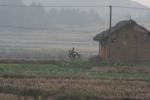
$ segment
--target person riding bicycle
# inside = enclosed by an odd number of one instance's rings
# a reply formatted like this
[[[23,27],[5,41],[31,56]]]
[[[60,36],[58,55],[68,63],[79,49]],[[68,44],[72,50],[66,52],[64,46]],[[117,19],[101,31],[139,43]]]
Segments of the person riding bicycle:
[[[76,58],[80,58],[80,54],[79,53],[75,51],[75,48],[71,48],[73,49],[68,51],[68,56],[71,60],[75,60]]]
[[[73,60],[75,60],[76,56],[75,48],[72,48],[72,50],[70,50],[70,54]]]
[[[74,55],[75,53],[75,48],[72,48],[71,52],[70,50],[71,55]]]

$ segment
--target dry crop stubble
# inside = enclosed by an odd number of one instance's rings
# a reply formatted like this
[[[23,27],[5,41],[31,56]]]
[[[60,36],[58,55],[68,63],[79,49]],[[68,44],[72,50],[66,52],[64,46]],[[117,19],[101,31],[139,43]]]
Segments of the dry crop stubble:
[[[4,98],[4,95],[8,95],[8,94],[14,98],[17,96],[31,97],[38,96],[46,97],[48,99],[54,99],[60,97],[66,97],[64,96],[71,97],[81,97],[81,98],[89,96],[90,97],[94,97],[112,98],[139,98],[143,100],[145,99],[149,99],[150,97],[150,81],[144,80],[136,80],[132,79],[128,80],[114,79],[100,79],[80,78],[75,78],[77,79],[69,78],[51,78],[43,79],[45,78],[23,79],[8,79],[0,78],[0,85],[1,89],[0,94],[1,92],[0,98]],[[6,99],[9,100],[13,100],[11,99]],[[14,90],[15,88],[16,90],[16,91]],[[20,92],[20,93],[17,92],[21,91]],[[8,93],[6,92],[9,91]],[[7,87],[7,91],[6,89]]]

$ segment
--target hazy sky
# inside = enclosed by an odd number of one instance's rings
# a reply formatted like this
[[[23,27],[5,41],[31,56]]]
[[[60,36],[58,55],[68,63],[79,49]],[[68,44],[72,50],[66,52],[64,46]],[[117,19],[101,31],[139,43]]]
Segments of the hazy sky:
[[[132,1],[136,1],[144,5],[149,6],[150,7],[150,0],[132,0]],[[25,1],[26,4],[27,2],[32,2],[32,1],[48,2],[49,0],[22,0]],[[56,1],[58,2],[58,1],[61,1],[59,3],[61,2],[62,4],[63,0],[51,0],[51,3],[56,3]],[[72,0],[72,1],[76,1],[76,0]],[[93,0],[91,0],[92,2]],[[77,1],[79,1],[77,0]],[[66,0],[67,1],[67,0]],[[82,0],[81,0],[82,1]],[[96,1],[96,0],[95,0]]]
[[[132,1],[136,1],[145,5],[150,7],[150,0],[134,0]]]

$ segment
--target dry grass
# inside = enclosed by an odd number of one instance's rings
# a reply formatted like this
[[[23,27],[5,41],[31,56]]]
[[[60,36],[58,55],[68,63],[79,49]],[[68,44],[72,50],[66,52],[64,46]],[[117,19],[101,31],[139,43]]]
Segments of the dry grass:
[[[23,100],[19,98],[23,97],[27,98],[25,100],[40,100],[36,98],[41,98],[41,100],[68,100],[68,98],[70,98],[69,100],[118,100],[122,100],[118,98],[123,98],[126,100],[145,100],[149,100],[150,98],[150,81],[146,80],[131,80],[108,79],[100,79],[80,78],[74,78],[76,79],[70,78],[50,78],[44,79],[46,78],[35,79],[37,78],[31,79],[8,79],[0,78],[0,94],[1,92],[0,99],[3,100]],[[131,98],[129,99],[126,98]]]

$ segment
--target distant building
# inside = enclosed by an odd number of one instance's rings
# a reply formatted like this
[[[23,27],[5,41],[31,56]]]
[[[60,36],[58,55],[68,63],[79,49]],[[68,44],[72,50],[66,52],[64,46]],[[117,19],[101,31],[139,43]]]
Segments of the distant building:
[[[127,21],[122,21],[117,24],[113,27],[112,26],[111,30],[109,29],[99,34],[94,37],[94,40],[99,42],[99,55],[103,60],[118,61],[150,61],[150,32],[145,28],[139,25],[133,20],[129,20]]]

